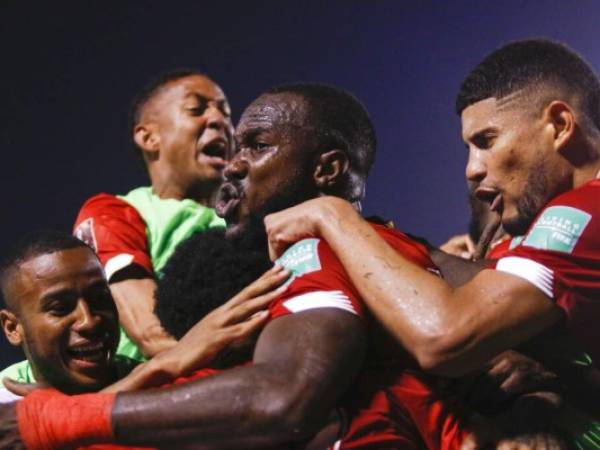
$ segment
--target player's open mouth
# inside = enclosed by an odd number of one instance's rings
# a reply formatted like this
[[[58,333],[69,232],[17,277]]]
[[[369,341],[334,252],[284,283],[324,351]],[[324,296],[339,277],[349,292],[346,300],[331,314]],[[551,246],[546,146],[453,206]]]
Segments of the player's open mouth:
[[[502,193],[495,189],[483,187],[480,187],[475,190],[475,195],[478,199],[482,201],[490,204],[490,211],[495,212],[501,213],[503,204],[503,198]]]
[[[242,194],[241,196],[240,188],[229,182],[223,184],[219,191],[215,207],[216,213],[221,217],[226,219],[232,216],[241,200]]]
[[[208,162],[214,165],[220,166],[222,168],[225,166],[226,162],[228,143],[226,139],[221,137],[217,137],[203,146],[201,150],[197,156],[198,159],[208,159]]]
[[[89,343],[74,345],[66,349],[66,353],[69,359],[70,364],[82,369],[98,368],[97,367],[105,364],[108,360],[108,350],[106,344],[103,342],[93,342]]]

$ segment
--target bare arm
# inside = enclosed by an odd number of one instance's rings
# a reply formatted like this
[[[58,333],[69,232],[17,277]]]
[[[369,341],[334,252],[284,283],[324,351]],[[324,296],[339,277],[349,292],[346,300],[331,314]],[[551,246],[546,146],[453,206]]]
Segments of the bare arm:
[[[288,243],[307,236],[320,236],[326,239],[343,264],[354,284],[370,309],[407,350],[411,352],[424,369],[447,376],[460,376],[480,367],[501,351],[518,345],[556,322],[561,316],[560,310],[537,288],[516,276],[492,270],[484,270],[463,286],[453,288],[444,281],[408,261],[391,248],[357,213],[349,203],[337,198],[327,197],[311,201],[265,218],[272,254],[279,253]]]
[[[289,277],[289,273],[280,266],[275,266],[224,304],[210,313],[190,329],[174,347],[158,354],[150,360],[140,365],[126,377],[105,388],[102,392],[118,392],[129,391],[156,386],[170,382],[179,377],[186,376],[210,363],[219,353],[235,341],[248,337],[264,325],[268,317],[268,305],[282,292],[282,288],[277,288]]]
[[[328,414],[354,377],[361,363],[364,350],[364,330],[359,318],[346,312],[334,309],[317,309],[282,317],[268,324],[261,335],[255,351],[253,365],[230,370],[220,375],[192,382],[173,388],[135,393],[119,394],[113,412],[113,423],[119,443],[140,445],[153,445],[183,443],[194,440],[208,446],[231,448],[235,446],[254,448],[310,438],[326,420]]]
[[[141,269],[136,266],[130,266],[114,274],[110,281],[110,288],[118,309],[120,323],[130,337],[140,348],[144,355],[151,358],[158,353],[174,346],[176,342],[174,338],[167,334],[162,327],[158,318],[154,313],[154,307],[155,303],[154,294],[156,287],[156,282]]]

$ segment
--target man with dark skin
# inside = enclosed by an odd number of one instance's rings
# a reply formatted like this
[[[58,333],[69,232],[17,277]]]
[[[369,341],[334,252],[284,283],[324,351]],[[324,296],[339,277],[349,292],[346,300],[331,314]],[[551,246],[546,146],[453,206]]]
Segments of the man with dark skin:
[[[211,448],[266,447],[282,443],[306,440],[316,432],[357,373],[364,345],[364,326],[354,311],[355,305],[338,293],[306,292],[325,302],[326,307],[302,309],[297,297],[285,298],[292,308],[299,308],[300,312],[279,317],[268,324],[257,343],[252,366],[235,368],[221,375],[189,382],[178,387],[156,391],[119,394],[116,399],[111,395],[64,398],[48,393],[34,393],[16,406],[19,427],[30,448],[38,448],[42,441],[49,448],[92,442],[117,442],[125,444],[148,445],[199,443]],[[230,238],[252,232],[253,224],[260,223],[265,214],[319,193],[337,194],[354,201],[360,200],[364,189],[364,174],[370,164],[368,156],[339,150],[340,141],[315,141],[315,126],[307,102],[300,94],[283,90],[261,96],[244,112],[238,131],[240,151],[225,171],[227,181],[217,206],[230,225],[227,231]],[[8,407],[1,411],[4,443],[17,441],[21,438],[15,427],[15,410]],[[96,424],[94,429],[75,425],[92,417]],[[50,445],[44,430],[55,430]],[[27,420],[40,425],[32,429],[24,427]],[[84,418],[75,418],[68,413],[76,409]],[[55,432],[68,423],[69,433]],[[88,405],[84,414],[77,408],[81,403]],[[291,167],[297,168],[292,178],[286,170]],[[359,132],[362,127],[349,125]],[[48,413],[65,410],[64,414]]]
[[[156,287],[155,279],[177,244],[194,232],[225,225],[212,208],[216,192],[221,182],[223,169],[233,150],[232,126],[228,101],[220,87],[206,76],[196,70],[180,70],[167,73],[150,83],[136,98],[132,107],[131,131],[133,143],[147,170],[152,186],[137,188],[122,196],[99,194],[87,200],[76,219],[74,234],[96,250],[105,268],[112,292],[118,307],[120,320],[123,330],[118,352],[138,360],[151,357],[175,344],[175,340],[162,329],[153,311],[153,293]]]
[[[13,345],[22,347],[27,358],[31,363],[31,371],[37,382],[43,385],[54,386],[65,393],[73,393],[98,390],[118,380],[117,366],[131,370],[133,365],[125,360],[115,362],[112,358],[118,341],[118,316],[99,261],[90,248],[82,242],[67,234],[47,232],[28,239],[26,244],[21,246],[16,257],[3,267],[0,282],[3,297],[7,307],[0,311],[0,321],[7,339]],[[120,370],[120,377],[128,373]]]
[[[20,430],[29,447],[36,448],[43,443],[50,448],[90,442],[117,442],[123,444],[159,446],[198,443],[211,448],[258,448],[309,440],[323,424],[345,390],[354,379],[362,362],[365,345],[365,326],[352,303],[334,293],[326,301],[338,306],[310,307],[295,313],[283,315],[267,324],[257,341],[252,365],[236,368],[216,376],[190,381],[175,387],[150,391],[115,394],[95,394],[93,398],[81,396],[63,397],[34,392],[24,400],[2,410],[3,442],[15,442]],[[318,134],[327,138],[315,139],[316,121],[309,103],[301,94],[284,90],[263,95],[248,107],[242,116],[236,135],[240,149],[225,171],[226,181],[216,208],[228,221],[227,235],[232,237],[250,232],[255,225],[261,226],[264,215],[315,196],[325,194],[340,195],[351,201],[359,201],[364,191],[364,180],[373,157],[374,133],[364,136],[364,126],[370,127],[370,121],[359,103],[347,94],[328,88],[320,88],[319,94],[328,93],[341,108],[351,109],[348,129],[362,137],[354,139],[351,148],[339,149],[339,138],[328,134]],[[69,402],[89,404],[84,415],[95,419],[95,428],[84,427],[60,436],[55,432],[50,441],[45,430],[60,430],[68,421],[71,431],[87,418],[66,416],[77,407]],[[40,425],[35,430],[25,431],[27,420]],[[50,411],[64,411],[64,417],[46,413]],[[267,245],[263,230],[262,245]]]
[[[118,339],[118,315],[100,262],[91,248],[81,241],[65,233],[48,231],[30,234],[15,245],[0,267],[0,288],[7,308],[0,310],[0,322],[10,343],[22,347],[27,357],[35,386],[17,384],[4,380],[5,384],[17,394],[27,395],[35,387],[52,387],[68,394],[98,391],[110,385],[113,390],[119,387],[115,382],[129,373],[137,365],[135,361],[114,354]],[[272,290],[287,277],[280,267],[274,267],[192,327],[183,337],[180,345],[162,353],[146,365],[144,385],[157,383],[158,378],[172,380],[183,374],[204,366],[232,342],[246,338],[263,325],[267,316],[263,310],[278,293]]]
[[[489,55],[464,81],[457,104],[462,121],[463,138],[470,152],[466,172],[468,180],[478,184],[476,195],[501,215],[503,228],[512,235],[527,234],[522,244],[499,261],[494,270],[483,270],[462,286],[454,288],[403,259],[379,238],[348,203],[331,197],[314,200],[266,218],[266,223],[272,255],[276,256],[290,243],[307,236],[324,237],[335,251],[373,313],[427,371],[454,377],[467,374],[501,351],[521,344],[555,325],[565,324],[597,366],[599,337],[597,323],[600,317],[597,299],[600,291],[598,231],[600,214],[597,210],[600,169],[600,84],[593,72],[574,52],[559,44],[542,40],[531,40],[510,44]],[[598,388],[589,393],[597,396]]]

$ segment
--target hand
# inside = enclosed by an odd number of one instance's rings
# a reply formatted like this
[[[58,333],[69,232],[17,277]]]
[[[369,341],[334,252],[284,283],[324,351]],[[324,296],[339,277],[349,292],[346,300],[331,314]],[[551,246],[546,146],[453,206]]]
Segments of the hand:
[[[440,246],[440,250],[444,251],[444,252],[464,259],[471,260],[475,251],[475,245],[468,234],[461,235],[454,236],[447,241],[447,242]]]
[[[19,432],[16,415],[16,402],[11,403],[0,404],[0,449],[21,450],[26,449]]]
[[[270,257],[273,261],[282,254],[291,245],[304,238],[317,237],[324,237],[323,232],[326,224],[334,225],[342,220],[347,220],[354,216],[358,217],[358,214],[352,205],[346,201],[336,197],[327,196],[310,200],[288,209],[266,216],[264,220],[266,230],[268,235],[269,251]]]
[[[25,397],[36,389],[50,387],[46,384],[42,383],[21,383],[16,381],[9,378],[4,378],[2,381],[4,385],[9,391],[18,396]]]
[[[474,409],[484,412],[498,410],[510,399],[520,395],[536,391],[558,390],[558,375],[548,370],[541,364],[513,350],[509,350],[500,354],[489,363],[488,370],[469,385],[466,397]]]
[[[232,343],[247,338],[264,325],[268,317],[268,305],[284,291],[282,284],[291,273],[277,264],[227,302],[207,315],[186,333],[176,346],[158,355],[149,361],[139,366],[128,376],[103,390],[103,392],[114,392],[127,391],[164,384],[206,366],[222,351]]]

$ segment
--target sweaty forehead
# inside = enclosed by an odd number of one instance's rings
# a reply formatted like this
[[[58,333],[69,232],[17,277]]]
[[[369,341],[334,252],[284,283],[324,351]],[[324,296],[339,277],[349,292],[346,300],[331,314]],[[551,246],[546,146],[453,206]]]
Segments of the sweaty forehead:
[[[249,128],[264,127],[283,126],[290,125],[301,126],[305,125],[306,112],[308,108],[305,100],[300,95],[289,93],[282,93],[280,94],[266,94],[261,96],[247,107],[240,119],[237,129],[238,133],[242,133]]]

